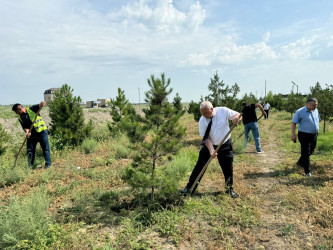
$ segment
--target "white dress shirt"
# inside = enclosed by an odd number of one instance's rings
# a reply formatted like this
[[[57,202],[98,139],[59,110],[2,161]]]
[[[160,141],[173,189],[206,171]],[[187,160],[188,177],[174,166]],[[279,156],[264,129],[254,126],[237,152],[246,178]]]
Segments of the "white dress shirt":
[[[214,112],[211,130],[209,136],[210,140],[212,141],[213,145],[218,145],[229,131],[230,129],[228,120],[232,120],[235,115],[240,113],[225,107],[216,107],[215,109],[214,107]],[[210,119],[207,119],[203,116],[202,115],[199,121],[199,134],[203,137],[207,128]],[[230,137],[230,134],[227,139],[227,141]]]

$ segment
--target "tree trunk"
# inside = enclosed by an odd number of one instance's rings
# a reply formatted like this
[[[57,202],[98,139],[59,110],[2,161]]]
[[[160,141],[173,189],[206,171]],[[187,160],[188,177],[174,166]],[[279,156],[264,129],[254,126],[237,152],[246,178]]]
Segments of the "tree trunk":
[[[152,183],[154,183],[154,173],[156,164],[156,155],[153,155],[153,165],[152,176],[151,181],[152,179]],[[154,184],[151,186],[151,203],[155,202],[154,201]]]
[[[325,135],[326,123],[326,118],[324,118],[324,126],[323,131]]]

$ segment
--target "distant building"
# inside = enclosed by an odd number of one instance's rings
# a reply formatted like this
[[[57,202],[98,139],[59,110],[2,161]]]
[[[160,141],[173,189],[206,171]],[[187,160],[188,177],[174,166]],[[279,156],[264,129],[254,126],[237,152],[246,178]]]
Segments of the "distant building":
[[[92,108],[94,104],[94,101],[87,101],[85,107],[88,108]]]
[[[109,103],[110,99],[97,99],[98,107],[107,107],[108,105],[108,101]]]
[[[54,97],[55,97],[55,93],[56,91],[60,91],[60,88],[51,88],[46,90],[45,89],[44,96],[44,100],[47,104],[49,101],[53,101]]]
[[[109,103],[110,99],[97,99],[97,101],[87,101],[85,107],[87,108],[91,108],[95,107],[93,108],[102,107],[107,107],[108,105],[108,101]]]

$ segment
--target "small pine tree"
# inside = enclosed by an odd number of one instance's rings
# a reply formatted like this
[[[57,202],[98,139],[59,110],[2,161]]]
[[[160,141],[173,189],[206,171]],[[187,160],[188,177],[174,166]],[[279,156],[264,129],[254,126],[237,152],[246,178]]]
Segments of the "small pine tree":
[[[194,102],[192,99],[189,105],[188,113],[193,114],[194,118],[194,120],[198,122],[200,119],[200,118],[202,115],[200,111],[200,106],[203,101],[203,97],[201,95],[201,98],[199,102]]]
[[[170,79],[166,79],[164,73],[161,75],[161,79],[155,78],[153,74],[148,81],[148,83],[150,90],[144,94],[146,95],[145,101],[149,104],[147,108],[143,109],[144,115],[143,122],[135,124],[135,128],[130,129],[130,131],[135,131],[136,139],[136,145],[138,154],[135,158],[135,162],[132,167],[128,168],[124,176],[133,188],[141,188],[144,192],[150,185],[151,189],[151,202],[154,202],[154,194],[155,188],[159,181],[156,175],[156,168],[158,164],[162,164],[166,156],[168,155],[177,153],[181,147],[181,140],[185,133],[185,129],[179,124],[179,120],[183,113],[184,112],[178,112],[170,102],[169,104],[167,97],[173,90],[168,88],[170,84]],[[133,138],[129,133],[129,137]]]
[[[174,108],[178,111],[176,112],[183,112],[183,106],[181,102],[182,98],[179,95],[177,91],[176,95],[173,100],[173,104]]]
[[[56,92],[54,100],[49,103],[49,109],[51,121],[50,133],[55,139],[56,148],[61,149],[66,145],[71,146],[79,145],[84,139],[90,135],[93,127],[91,119],[88,124],[84,124],[84,116],[83,109],[80,104],[82,101],[80,97],[73,96],[73,90],[68,84],[64,84],[59,91]]]
[[[112,134],[117,134],[122,130],[125,128],[122,121],[125,117],[127,117],[131,115],[136,116],[136,113],[134,108],[129,102],[125,95],[124,91],[119,88],[118,89],[118,94],[116,98],[115,99],[111,99],[110,103],[110,107],[111,109],[110,114],[112,117],[112,123],[109,123],[108,126],[109,129]]]

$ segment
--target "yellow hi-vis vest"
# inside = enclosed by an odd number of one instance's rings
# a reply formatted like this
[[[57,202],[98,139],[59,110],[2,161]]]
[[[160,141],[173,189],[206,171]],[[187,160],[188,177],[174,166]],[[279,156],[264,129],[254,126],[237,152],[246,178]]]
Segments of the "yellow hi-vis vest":
[[[47,130],[47,127],[41,116],[38,115],[34,124],[34,127],[38,133],[42,131]],[[28,114],[31,121],[33,122],[35,118],[36,114],[36,113],[33,112],[30,108],[26,108]],[[19,117],[20,121],[22,121],[21,118],[20,119]]]

